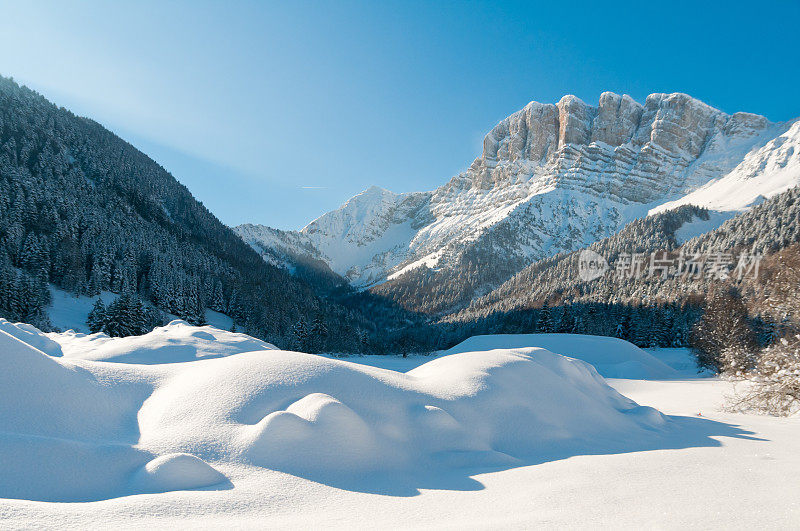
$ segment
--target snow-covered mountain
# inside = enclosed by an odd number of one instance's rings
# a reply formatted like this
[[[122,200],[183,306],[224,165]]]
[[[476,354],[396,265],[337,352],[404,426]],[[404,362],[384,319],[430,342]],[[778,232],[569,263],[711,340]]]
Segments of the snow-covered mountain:
[[[739,210],[800,182],[800,122],[772,123],[762,116],[740,112],[729,115],[685,94],[651,94],[642,105],[629,97],[605,92],[596,107],[567,95],[555,105],[532,102],[496,125],[484,139],[483,152],[467,170],[432,192],[397,194],[373,186],[298,231],[285,232],[258,225],[237,226],[238,235],[272,261],[290,263],[299,255],[321,260],[356,286],[367,287],[387,281],[399,282],[411,272],[427,268],[427,275],[474,266],[478,269],[498,269],[509,276],[531,262],[564,251],[576,250],[619,231],[628,222],[651,212],[689,202],[721,210]],[[472,284],[477,293],[497,280],[487,277],[483,287],[480,278]]]
[[[712,180],[698,189],[676,201],[669,202],[654,209],[652,213],[672,209],[685,204],[701,205],[715,211],[724,212],[744,210],[768,198],[798,185],[800,178],[800,121],[795,121],[787,131],[771,140],[765,145],[748,153],[732,171],[719,178]]]

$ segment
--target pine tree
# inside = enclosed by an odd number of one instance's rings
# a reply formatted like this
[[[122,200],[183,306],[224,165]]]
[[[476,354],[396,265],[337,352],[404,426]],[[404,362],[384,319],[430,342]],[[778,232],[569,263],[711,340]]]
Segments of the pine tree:
[[[100,332],[104,329],[106,321],[106,308],[101,298],[98,298],[94,304],[91,311],[89,313],[87,319],[87,326],[92,333]]]
[[[559,333],[564,333],[568,334],[574,332],[575,321],[572,310],[570,306],[564,306],[562,312],[559,322],[558,326],[555,330]]]
[[[294,325],[292,330],[296,345],[299,351],[307,351],[309,344],[309,332],[304,319],[300,318]]]
[[[329,333],[328,329],[320,315],[317,315],[312,324],[310,331],[310,339],[312,350],[315,352],[322,352],[326,347]]]
[[[550,308],[546,301],[539,313],[539,317],[537,323],[537,329],[539,333],[552,333],[554,330],[554,325],[552,316]]]
[[[367,353],[370,351],[370,347],[369,336],[365,330],[359,329],[357,333],[358,337],[359,345],[359,352],[363,353]]]
[[[596,304],[592,303],[588,305],[584,322],[584,333],[592,335],[601,335],[600,316]]]
[[[616,337],[630,342],[631,336],[631,331],[632,327],[631,322],[631,317],[630,310],[626,309],[619,324],[617,326],[615,332]]]
[[[667,308],[664,310],[662,324],[660,331],[660,336],[658,342],[660,347],[669,348],[675,346],[674,341],[675,341],[674,330],[675,325],[674,312],[672,308]]]
[[[154,321],[155,317],[138,296],[131,293],[124,293],[108,305],[105,312],[106,317],[104,330],[109,336],[120,337],[145,334],[150,331],[155,325]]]

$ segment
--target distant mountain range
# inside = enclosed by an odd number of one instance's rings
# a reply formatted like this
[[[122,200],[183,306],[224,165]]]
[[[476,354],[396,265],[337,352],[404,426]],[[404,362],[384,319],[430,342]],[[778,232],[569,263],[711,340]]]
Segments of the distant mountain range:
[[[354,286],[384,296],[409,309],[437,315],[455,311],[497,287],[530,264],[562,252],[575,251],[614,234],[635,219],[689,204],[706,207],[712,211],[705,222],[693,225],[692,235],[713,229],[737,213],[800,183],[800,120],[772,123],[762,116],[741,112],[729,115],[685,94],[651,94],[642,105],[629,97],[606,92],[595,107],[567,95],[555,105],[532,102],[496,125],[484,140],[483,152],[467,170],[434,191],[400,194],[373,187],[350,199],[341,207],[318,218],[299,231],[282,231],[259,225],[240,225],[234,230],[268,262],[292,269],[300,262],[337,273]]]

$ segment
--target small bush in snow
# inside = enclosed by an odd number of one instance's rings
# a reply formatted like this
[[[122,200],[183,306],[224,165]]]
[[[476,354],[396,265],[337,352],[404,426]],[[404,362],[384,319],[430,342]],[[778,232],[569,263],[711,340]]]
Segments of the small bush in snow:
[[[744,393],[732,399],[728,409],[739,411],[752,411],[781,416],[788,416],[800,412],[800,336],[794,336],[791,340],[781,339],[778,344],[763,350],[753,371],[748,374],[748,384]]]

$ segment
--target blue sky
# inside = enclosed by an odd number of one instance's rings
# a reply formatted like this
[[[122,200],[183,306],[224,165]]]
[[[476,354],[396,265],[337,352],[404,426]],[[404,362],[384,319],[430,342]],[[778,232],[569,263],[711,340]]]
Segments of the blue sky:
[[[800,116],[800,59],[797,42],[800,1],[734,2],[327,2],[45,2],[0,0],[0,73],[36,89],[55,102],[103,123],[161,163],[227,224],[251,222],[295,229],[373,184],[399,192],[433,189],[467,167],[480,152],[482,136],[498,121],[532,101],[555,102],[568,92],[594,104],[604,90],[630,94],[640,102],[651,92],[686,92],[728,112],[751,111],[778,121]]]

